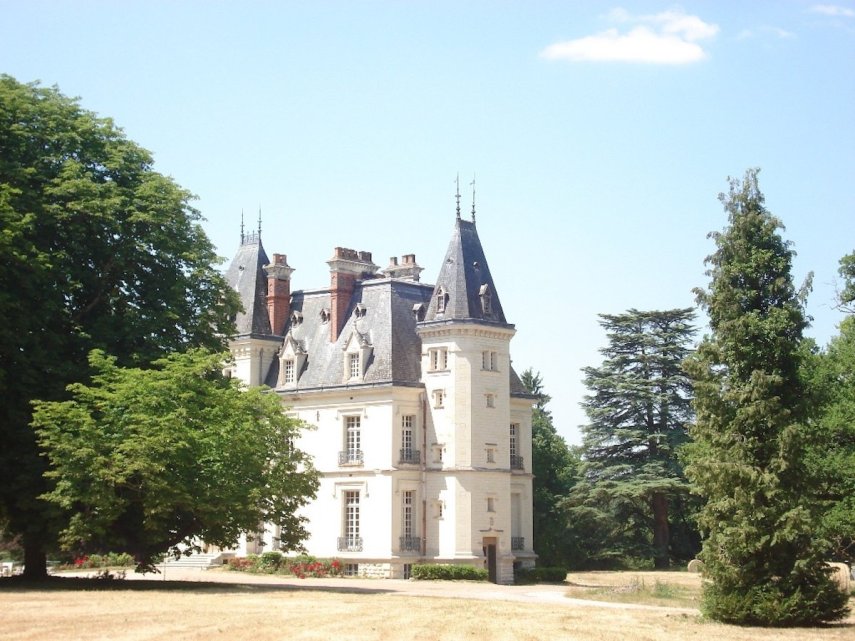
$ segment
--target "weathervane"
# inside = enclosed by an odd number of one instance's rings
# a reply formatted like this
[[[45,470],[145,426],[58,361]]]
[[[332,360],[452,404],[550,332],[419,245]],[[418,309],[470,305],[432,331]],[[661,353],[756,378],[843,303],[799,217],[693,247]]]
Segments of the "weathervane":
[[[473,174],[473,179],[471,183],[472,189],[472,202],[471,219],[474,224],[476,218],[475,195],[476,194],[475,187],[475,174]]]
[[[241,213],[240,238],[241,245],[243,245],[245,241],[244,222],[244,211],[242,208]]]
[[[261,207],[259,204],[258,217],[258,236],[260,241],[261,231],[261,223],[262,219],[261,214]]]
[[[461,198],[459,186],[459,172],[456,178],[456,216],[458,220],[461,218],[460,213],[460,200]]]

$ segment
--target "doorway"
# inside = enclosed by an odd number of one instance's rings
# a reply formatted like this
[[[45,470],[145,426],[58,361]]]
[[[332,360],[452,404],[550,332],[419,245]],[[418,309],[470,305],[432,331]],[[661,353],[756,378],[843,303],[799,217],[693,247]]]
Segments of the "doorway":
[[[493,583],[497,583],[497,541],[495,537],[485,537],[483,540],[483,548],[488,574],[489,581]]]

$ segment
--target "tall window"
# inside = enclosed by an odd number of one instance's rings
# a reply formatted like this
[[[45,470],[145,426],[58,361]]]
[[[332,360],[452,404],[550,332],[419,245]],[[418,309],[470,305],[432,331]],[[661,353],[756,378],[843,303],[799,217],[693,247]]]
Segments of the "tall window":
[[[345,444],[344,451],[340,453],[340,464],[358,464],[362,463],[361,439],[361,420],[360,416],[347,416],[345,419]]]
[[[404,463],[419,463],[419,452],[415,447],[415,415],[403,415],[401,425],[401,444],[400,461]]]
[[[349,368],[350,378],[357,378],[361,375],[360,368],[360,355],[357,353],[350,353],[349,356]]]
[[[347,549],[352,549],[361,548],[360,531],[360,495],[359,491],[344,491],[345,512],[344,517],[344,536]]]
[[[410,490],[402,492],[402,528],[401,532],[403,537],[411,540],[414,535],[415,511],[415,491]]]
[[[293,383],[294,381],[295,368],[294,367],[294,360],[290,359],[284,361],[284,383]]]
[[[434,408],[443,408],[444,406],[445,394],[444,390],[436,390],[433,392],[434,398]]]
[[[519,429],[519,424],[515,423],[510,423],[509,438],[510,466],[513,469],[523,469],[523,461],[522,456],[519,455],[518,441]]]
[[[445,291],[443,287],[440,287],[437,292],[436,297],[436,312],[440,314],[445,312],[448,299],[448,295]]]

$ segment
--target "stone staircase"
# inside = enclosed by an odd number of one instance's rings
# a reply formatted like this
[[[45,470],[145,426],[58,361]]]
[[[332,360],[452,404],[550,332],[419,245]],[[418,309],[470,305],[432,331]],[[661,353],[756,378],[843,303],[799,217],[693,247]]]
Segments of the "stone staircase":
[[[161,569],[180,568],[188,568],[205,569],[222,566],[228,558],[235,556],[234,552],[217,552],[215,553],[195,553],[189,556],[182,556],[177,559],[171,556],[166,558],[163,562],[156,566]]]

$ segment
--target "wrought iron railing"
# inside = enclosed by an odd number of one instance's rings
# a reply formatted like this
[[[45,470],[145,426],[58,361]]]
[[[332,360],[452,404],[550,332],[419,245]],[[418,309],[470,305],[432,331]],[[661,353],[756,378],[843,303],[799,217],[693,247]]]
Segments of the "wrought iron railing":
[[[524,470],[524,457],[517,455],[510,455],[510,465],[511,469],[520,470]]]
[[[525,537],[511,537],[511,550],[525,550]]]
[[[420,450],[409,448],[400,449],[399,463],[404,464],[416,464],[420,463]]]
[[[338,537],[337,542],[337,551],[356,552],[361,552],[363,549],[363,539],[360,537]]]
[[[405,536],[401,536],[399,539],[399,550],[402,552],[421,552],[421,537]]]
[[[339,466],[348,465],[359,465],[363,464],[363,452],[360,450],[339,451]]]

